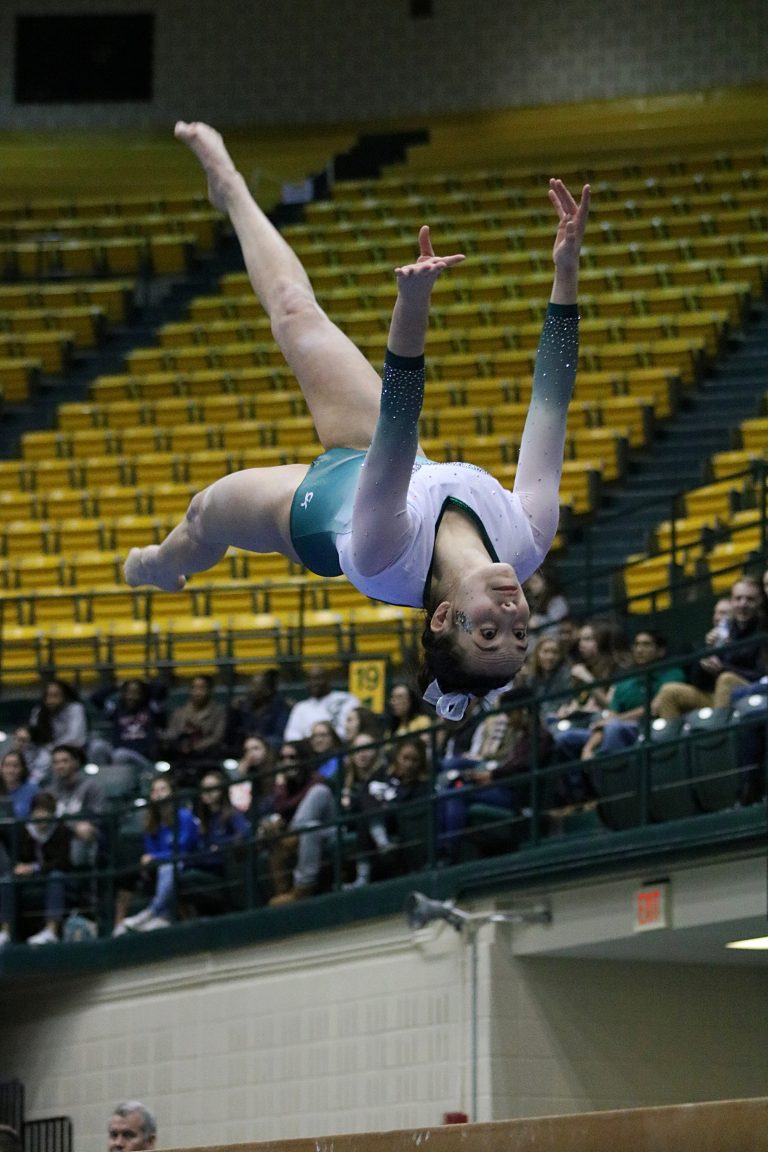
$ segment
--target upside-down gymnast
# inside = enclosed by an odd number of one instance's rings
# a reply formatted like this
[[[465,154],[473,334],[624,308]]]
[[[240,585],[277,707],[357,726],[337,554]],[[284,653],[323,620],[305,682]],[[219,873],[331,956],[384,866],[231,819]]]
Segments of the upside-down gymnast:
[[[559,217],[553,249],[554,281],[536,360],[531,400],[524,429],[513,491],[506,491],[490,474],[469,463],[434,463],[421,454],[417,427],[424,396],[424,355],[431,290],[438,277],[464,259],[463,255],[435,256],[427,226],[421,227],[417,262],[395,269],[397,289],[382,377],[319,306],[306,273],[295,254],[255,202],[216,130],[204,124],[179,122],[174,134],[192,149],[206,172],[211,203],[229,216],[239,240],[250,281],[271,320],[272,333],[300,385],[324,451],[309,467],[299,464],[242,470],[222,477],[192,498],[185,517],[160,544],[130,550],[124,567],[127,583],[178,591],[189,576],[214,566],[231,546],[258,553],[277,552],[323,576],[343,574],[365,595],[392,604],[425,608],[423,688],[440,716],[458,720],[470,699],[506,685],[519,669],[526,651],[529,610],[520,584],[543,562],[557,529],[567,410],[574,383],[578,350],[577,282],[580,250],[589,210],[590,187],[585,185],[578,205],[561,180],[550,180],[548,196]]]

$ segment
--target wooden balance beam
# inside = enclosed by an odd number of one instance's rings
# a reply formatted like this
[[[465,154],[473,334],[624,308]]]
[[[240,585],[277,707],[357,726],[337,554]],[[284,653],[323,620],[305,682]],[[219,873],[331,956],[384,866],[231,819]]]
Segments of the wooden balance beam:
[[[438,1126],[430,1128],[222,1146],[188,1149],[184,1152],[415,1152],[593,1152],[768,1152],[768,1098],[759,1098],[588,1113],[487,1123]]]

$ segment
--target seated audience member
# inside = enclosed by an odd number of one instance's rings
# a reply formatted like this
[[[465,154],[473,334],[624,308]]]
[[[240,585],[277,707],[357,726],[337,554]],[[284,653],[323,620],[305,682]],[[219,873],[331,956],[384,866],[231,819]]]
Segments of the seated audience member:
[[[153,1114],[142,1102],[131,1100],[119,1104],[115,1107],[108,1126],[109,1152],[133,1152],[133,1150],[146,1150],[156,1148],[157,1124]]]
[[[528,625],[528,632],[537,639],[544,635],[558,636],[559,622],[569,615],[569,605],[553,566],[549,561],[545,561],[540,568],[529,577],[523,588],[531,612]]]
[[[558,700],[557,694],[570,694],[573,683],[571,673],[571,659],[564,653],[557,636],[545,635],[540,638],[527,658],[519,676],[515,680],[515,687],[524,689],[536,699],[552,696],[556,697],[547,705],[548,711],[555,711],[566,697],[562,695]]]
[[[765,652],[758,635],[764,626],[761,611],[762,592],[759,582],[750,577],[742,577],[733,584],[729,600],[730,614],[727,618],[722,607],[717,611],[718,618],[705,636],[705,646],[714,649],[698,661],[690,671],[686,682],[663,684],[652,703],[653,715],[666,719],[676,718],[701,707],[726,708],[730,706],[733,689],[760,678],[766,670]],[[754,642],[739,649],[730,646],[737,641],[745,641],[754,636]]]
[[[224,739],[226,724],[226,709],[214,699],[214,682],[211,676],[199,675],[192,678],[187,701],[171,712],[167,728],[161,733],[162,749],[172,766],[175,784],[180,787],[195,787],[202,773],[206,768],[219,766],[224,755]]]
[[[272,795],[275,779],[275,750],[262,736],[252,735],[245,738],[234,778],[230,784],[229,795],[231,803],[238,811],[249,814],[255,822],[272,811]]]
[[[0,947],[11,942],[14,896],[25,913],[42,898],[44,927],[29,937],[27,942],[32,945],[44,945],[58,942],[65,911],[67,874],[72,870],[71,854],[72,832],[65,823],[56,817],[56,801],[50,793],[38,792],[32,803],[30,819],[21,830],[12,875],[23,883],[17,885],[14,894],[9,873],[5,873],[0,880]]]
[[[168,926],[175,919],[176,877],[183,869],[187,858],[196,851],[198,844],[198,823],[192,812],[175,801],[172,781],[165,775],[155,777],[150,786],[150,796],[145,815],[144,849],[136,869],[120,877],[116,902],[114,935],[118,936],[130,931],[150,931]],[[142,895],[151,897],[149,904],[133,915],[126,915],[134,895],[134,887],[138,887]]]
[[[314,723],[323,720],[330,721],[340,737],[344,737],[346,715],[349,710],[359,705],[360,701],[352,694],[347,691],[332,689],[329,671],[322,665],[314,665],[308,669],[306,676],[307,697],[297,702],[291,710],[283,734],[283,741],[308,740]]]
[[[98,691],[92,695],[91,702],[111,724],[110,740],[100,736],[91,737],[88,748],[89,757],[98,764],[124,764],[135,770],[137,784],[140,775],[153,772],[159,749],[158,733],[164,721],[165,686],[153,685],[139,679],[130,679],[123,682],[117,690],[111,688]]]
[[[546,727],[540,723],[536,732],[532,722],[532,709],[515,704],[526,693],[512,689],[498,701],[503,711],[487,717],[480,729],[481,737],[475,748],[475,757],[441,776],[437,804],[438,845],[442,860],[450,864],[460,860],[462,840],[469,823],[469,809],[474,804],[485,804],[506,809],[511,813],[519,813],[530,806],[530,781],[524,778],[536,764],[546,766],[552,749],[552,739]]]
[[[355,737],[363,732],[377,739],[383,734],[384,724],[381,717],[365,706],[359,705],[349,710],[346,715],[344,733],[344,741],[347,747],[350,747]]]
[[[571,667],[571,680],[575,695],[557,709],[557,716],[568,717],[575,713],[583,715],[596,714],[607,706],[610,684],[597,683],[615,678],[621,670],[621,664],[615,653],[615,630],[605,621],[595,621],[582,624],[579,632],[576,657]]]
[[[17,750],[10,750],[5,752],[0,761],[0,813],[16,821],[24,821],[29,817],[32,803],[39,787],[31,778],[24,754]]]
[[[309,739],[309,743],[317,774],[336,791],[341,785],[343,752],[343,742],[333,726],[329,721],[318,721],[312,727]]]
[[[426,748],[419,736],[406,737],[389,746],[385,755],[370,735],[360,734],[353,742],[341,805],[352,818],[350,822],[356,837],[355,859],[356,877],[347,887],[360,887],[377,878],[420,865],[412,862],[417,854],[421,863],[425,859],[427,830],[424,819],[431,794]]]
[[[423,708],[421,696],[413,686],[403,681],[397,681],[392,684],[389,696],[388,707],[388,721],[385,732],[388,737],[396,738],[425,732],[434,726],[435,721]]]
[[[250,821],[231,804],[229,797],[229,780],[223,769],[207,770],[201,780],[197,805],[198,833],[197,851],[181,875],[180,893],[185,902],[190,902],[198,914],[210,915],[233,909],[234,904],[227,889],[227,879],[233,875],[233,865],[237,859],[242,860],[242,851],[251,834]]]
[[[26,749],[27,761],[32,779],[39,783],[48,783],[50,776],[52,751],[58,744],[85,749],[88,737],[87,719],[84,705],[80,701],[74,688],[64,681],[54,678],[46,682],[40,702],[32,708],[29,718],[31,745]]]
[[[225,743],[229,750],[234,751],[241,748],[248,736],[259,736],[275,748],[282,740],[290,709],[288,702],[279,690],[279,671],[273,668],[255,674],[251,677],[246,692],[233,701],[228,711]]]
[[[682,669],[675,667],[660,668],[646,673],[642,670],[666,658],[667,652],[667,640],[660,632],[642,628],[635,636],[633,643],[633,665],[615,681],[608,694],[608,706],[587,729],[575,727],[555,734],[556,749],[567,756],[589,759],[598,752],[605,754],[616,753],[636,742],[640,733],[644,717],[651,701],[664,684],[680,684],[685,680]]]
[[[56,800],[56,816],[69,818],[68,823],[73,833],[72,858],[73,865],[79,868],[96,866],[99,855],[99,848],[104,845],[106,829],[101,820],[106,808],[103,792],[96,779],[83,773],[86,756],[83,748],[61,744],[53,749],[51,758],[52,778],[47,790]]]
[[[336,807],[332,791],[319,774],[314,771],[311,752],[306,741],[284,741],[278,754],[277,765],[278,772],[273,792],[273,813],[262,821],[259,827],[260,840],[268,850],[273,893],[269,903],[273,905],[287,904],[313,895],[319,887],[324,843],[336,837],[337,833],[333,823],[336,817]]]

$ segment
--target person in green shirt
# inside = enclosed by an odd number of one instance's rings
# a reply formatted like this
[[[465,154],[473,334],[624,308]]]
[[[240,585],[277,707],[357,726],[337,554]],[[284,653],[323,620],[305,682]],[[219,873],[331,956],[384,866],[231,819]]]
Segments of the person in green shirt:
[[[661,633],[654,630],[641,630],[636,634],[632,643],[632,658],[635,674],[623,677],[614,683],[609,692],[608,707],[590,729],[581,752],[581,759],[589,759],[598,751],[606,754],[618,752],[635,742],[638,738],[647,706],[664,683],[684,682],[685,676],[681,668],[672,666],[644,671],[648,666],[664,659],[667,654],[667,640]]]

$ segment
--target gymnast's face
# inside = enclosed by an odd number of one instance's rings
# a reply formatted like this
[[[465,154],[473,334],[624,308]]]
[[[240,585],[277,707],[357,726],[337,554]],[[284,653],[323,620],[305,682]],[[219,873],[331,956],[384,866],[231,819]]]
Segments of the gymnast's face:
[[[443,601],[432,616],[432,628],[436,631],[450,631],[456,647],[461,655],[463,670],[487,675],[507,675],[510,679],[521,667],[528,645],[528,625],[530,610],[515,572],[509,564],[492,563],[470,572],[459,581],[450,600]]]

